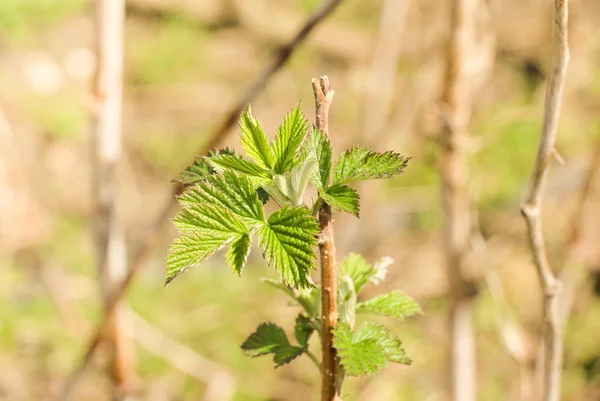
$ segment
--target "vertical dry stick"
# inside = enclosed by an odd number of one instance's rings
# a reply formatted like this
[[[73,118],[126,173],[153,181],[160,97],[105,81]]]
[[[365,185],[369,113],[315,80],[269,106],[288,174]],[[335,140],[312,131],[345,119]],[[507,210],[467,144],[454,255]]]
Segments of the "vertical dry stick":
[[[336,9],[342,0],[328,0],[308,18],[305,23],[291,40],[279,49],[273,57],[263,68],[238,101],[227,114],[211,136],[209,142],[199,151],[200,155],[206,154],[213,147],[221,142],[238,117],[243,108],[268,82],[277,71],[286,63],[297,48],[307,37],[312,30]],[[105,314],[91,338],[80,366],[68,378],[62,392],[62,399],[67,399],[77,381],[90,362],[102,339],[102,334],[107,323],[111,318],[119,301],[131,284],[140,268],[144,259],[150,251],[161,233],[160,228],[173,212],[177,205],[175,196],[171,196],[166,205],[152,222],[139,241],[140,245],[133,255],[130,268],[126,276],[110,297],[105,309]],[[182,190],[182,186],[178,185],[174,188],[173,195],[179,194]]]
[[[478,0],[452,0],[451,36],[448,48],[446,76],[442,102],[445,107],[446,122],[441,140],[442,144],[439,166],[442,189],[442,199],[445,217],[444,239],[447,271],[450,289],[450,348],[448,372],[448,384],[453,401],[474,401],[476,394],[475,348],[475,336],[472,321],[472,302],[467,283],[463,276],[463,264],[470,249],[471,229],[470,208],[467,183],[468,177],[466,157],[464,146],[466,142],[466,129],[471,111],[469,64],[474,58],[474,52],[472,48],[475,35]]]
[[[321,401],[335,401],[340,399],[340,389],[343,378],[343,374],[338,363],[336,350],[333,346],[333,335],[332,331],[337,321],[337,266],[332,219],[332,210],[329,205],[323,202],[319,209],[318,218],[321,229],[318,241],[321,261],[321,297],[322,319],[322,352],[321,375],[322,380],[321,395]],[[318,79],[313,77],[312,84],[315,98],[316,112],[316,126],[328,137],[328,118],[329,108],[333,99],[334,92],[331,87],[327,76],[323,76]]]
[[[95,164],[96,234],[98,257],[97,261],[104,303],[107,305],[112,290],[122,281],[127,269],[127,259],[124,232],[117,210],[117,178],[116,169],[121,153],[121,119],[122,97],[123,44],[124,0],[97,0],[96,5],[96,47],[98,63],[94,86],[96,106],[93,118],[93,130],[95,153]],[[131,389],[133,378],[133,359],[131,354],[133,350],[121,326],[126,323],[121,310],[117,310],[105,333],[112,347],[112,376],[119,391],[127,391]]]
[[[543,236],[541,216],[542,197],[549,163],[553,153],[562,96],[569,56],[567,36],[568,10],[568,0],[555,0],[554,4],[550,75],[547,84],[544,113],[540,143],[534,167],[528,192],[522,205],[521,210],[527,224],[529,241],[543,294],[543,332],[544,354],[544,374],[543,401],[559,401],[560,393],[563,345],[563,332],[559,309],[560,281],[555,277],[548,260]]]

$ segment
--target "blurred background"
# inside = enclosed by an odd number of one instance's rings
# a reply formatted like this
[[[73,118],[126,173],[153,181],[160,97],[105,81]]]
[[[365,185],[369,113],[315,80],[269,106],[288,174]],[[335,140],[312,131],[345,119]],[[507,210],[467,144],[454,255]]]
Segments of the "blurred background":
[[[122,218],[130,255],[141,245],[149,229],[157,235],[126,296],[123,327],[133,364],[131,383],[138,400],[305,400],[318,398],[319,374],[306,357],[274,371],[270,358],[248,359],[238,347],[261,321],[274,321],[290,330],[296,313],[283,294],[260,281],[261,277],[276,278],[255,249],[242,279],[230,274],[220,253],[164,288],[164,256],[175,233],[166,217],[157,227],[154,221],[173,197],[173,178],[210,142],[218,125],[244,95],[259,73],[323,3],[319,0],[126,0],[122,153],[117,169],[117,207]],[[391,288],[405,291],[421,303],[425,315],[402,322],[386,321],[403,340],[413,366],[392,365],[378,377],[345,380],[344,400],[445,400],[447,395],[448,303],[439,172],[435,164],[439,153],[437,111],[444,84],[451,11],[449,0],[343,0],[292,53],[291,57],[252,99],[252,108],[271,138],[283,116],[299,102],[311,122],[315,111],[310,78],[327,73],[336,93],[331,110],[330,133],[336,155],[358,141],[379,151],[392,149],[412,158],[404,174],[392,180],[361,183],[358,189],[362,197],[361,218],[336,214],[336,239],[339,258],[354,250],[371,262],[390,255],[395,261],[385,285],[370,288],[370,296]],[[0,400],[54,400],[69,375],[78,367],[102,312],[94,236],[94,189],[91,123],[94,100],[91,89],[96,62],[94,46],[94,7],[89,0],[0,0]],[[468,187],[473,219],[473,249],[465,273],[473,287],[473,317],[476,339],[477,400],[526,400],[536,381],[535,359],[541,331],[541,294],[519,210],[537,151],[549,57],[553,2],[546,0],[488,0],[477,29],[486,46],[483,58],[467,61],[476,70],[473,112],[467,129]],[[573,268],[575,292],[565,335],[563,400],[599,400],[600,394],[600,178],[593,167],[600,155],[600,1],[570,0],[570,36],[571,56],[556,149],[565,163],[552,162],[542,218],[552,266]],[[73,400],[109,400],[113,395],[107,348],[102,347],[77,383]],[[235,124],[219,143],[240,149]]]

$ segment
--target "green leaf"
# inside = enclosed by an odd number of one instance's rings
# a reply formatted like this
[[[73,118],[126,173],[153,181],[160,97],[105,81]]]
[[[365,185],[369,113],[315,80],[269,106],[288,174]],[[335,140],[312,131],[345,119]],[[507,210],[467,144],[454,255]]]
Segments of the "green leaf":
[[[226,257],[231,270],[240,275],[243,268],[246,262],[250,249],[251,239],[249,233],[238,235],[232,243]]]
[[[342,323],[338,323],[333,331],[334,336],[333,343],[336,349],[342,365],[347,375],[352,376],[359,376],[372,375],[386,367],[386,356],[384,352],[384,348],[374,339],[370,338],[355,338],[348,324]]]
[[[330,178],[332,153],[332,148],[329,140],[325,134],[315,127],[313,135],[313,145],[318,168],[313,177],[316,186],[322,189],[328,187]]]
[[[408,159],[397,153],[390,151],[382,153],[372,151],[368,148],[357,145],[351,149],[344,152],[337,161],[334,167],[334,175],[333,184],[342,184],[362,180],[385,178],[389,178],[395,175],[400,174],[407,164]]]
[[[195,267],[229,242],[235,238],[235,234],[222,233],[221,235],[215,234],[209,237],[194,233],[190,234],[184,234],[173,241],[168,252],[166,264],[167,268],[165,285],[170,283],[173,279],[191,268]]]
[[[372,271],[372,266],[368,264],[366,260],[361,255],[354,253],[349,253],[339,265],[339,277],[341,278],[347,275],[351,278],[354,284],[356,294],[358,294],[363,287],[368,283],[368,279]]]
[[[392,263],[392,259],[388,257],[383,258],[373,266],[367,263],[365,259],[360,254],[350,253],[346,257],[339,265],[339,277],[341,278],[345,275],[349,275],[354,283],[356,292],[358,295],[367,283],[379,284],[384,279],[387,272],[387,267]]]
[[[372,323],[364,323],[355,333],[353,337],[353,341],[375,340],[381,348],[386,359],[392,362],[406,364],[411,364],[411,360],[406,355],[405,350],[401,347],[402,343],[400,339],[391,333],[383,326]]]
[[[312,324],[310,319],[303,314],[299,314],[296,319],[295,324],[294,331],[295,337],[298,342],[303,348],[307,348],[310,337],[314,331],[314,328]]]
[[[316,244],[316,236],[319,231],[318,223],[305,207],[285,207],[273,213],[268,219],[268,223],[259,228],[260,246],[267,263],[280,271],[283,282],[294,287],[310,287],[312,284],[309,276],[310,270],[314,269],[314,256],[313,248]]]
[[[357,311],[371,313],[384,316],[393,316],[402,320],[407,317],[422,313],[421,307],[411,297],[400,291],[393,291],[393,292],[382,294],[364,302],[360,302],[357,306]]]
[[[256,189],[256,192],[259,200],[263,205],[267,203],[269,199],[269,194],[264,189],[259,187],[259,188]]]
[[[179,202],[185,207],[189,207],[193,205],[204,204],[213,205],[230,211],[240,218],[248,225],[253,226],[264,222],[264,210],[251,181],[248,177],[226,169],[222,174],[214,174],[189,189],[179,197]]]
[[[390,257],[386,256],[379,259],[374,265],[368,280],[371,284],[378,285],[385,280],[388,272],[388,267],[392,265],[394,260]]]
[[[304,193],[311,176],[316,166],[314,159],[309,159],[293,167],[290,173],[289,179],[292,190],[292,194],[291,198],[295,206],[300,206],[303,202]]]
[[[307,131],[307,122],[299,105],[287,114],[282,124],[277,131],[275,140],[272,147],[275,158],[274,172],[278,174],[283,174],[291,168],[295,163],[296,155],[300,146],[306,135]]]
[[[250,180],[246,177],[228,170],[220,174],[210,175],[203,181],[188,189],[179,199],[184,208],[173,220],[174,225],[182,232],[182,236],[174,241],[167,256],[167,283],[188,269],[197,265],[225,245],[232,243],[227,259],[232,269],[239,274],[244,264],[249,249],[250,237],[250,230],[264,222],[264,211]]]
[[[287,206],[296,206],[294,201],[290,198],[293,198],[293,191],[290,180],[286,177],[281,175],[275,175],[272,182],[263,185],[263,189],[267,192],[270,197],[274,199],[277,204],[282,207]]]
[[[231,148],[224,148],[219,150],[211,150],[206,157],[199,157],[195,158],[194,162],[176,177],[173,181],[179,182],[184,185],[188,186],[205,179],[209,175],[214,173],[215,171],[208,162],[206,159],[218,155],[234,155],[235,153]]]
[[[272,323],[264,323],[259,326],[255,332],[250,335],[240,348],[247,351],[250,356],[255,357],[267,354],[273,354],[273,359],[277,367],[287,364],[300,355],[305,352],[305,348],[291,345],[283,329]]]
[[[184,185],[190,185],[203,180],[210,174],[212,174],[214,171],[211,166],[207,163],[205,159],[201,157],[196,157],[194,161],[191,165],[187,167],[173,180],[180,183]]]
[[[331,169],[331,164],[332,150],[330,142],[326,135],[321,131],[315,127],[313,127],[313,131],[307,138],[301,150],[299,158],[300,161],[304,161],[310,159],[315,159],[317,166],[317,168],[312,175],[311,179],[312,181],[318,189],[323,190],[329,186],[329,181]]]
[[[228,210],[205,204],[194,204],[183,209],[172,222],[183,232],[182,236],[174,241],[169,250],[166,263],[167,267],[166,285],[188,269],[196,266],[215,252],[239,236],[247,233],[247,229],[243,222]]]
[[[242,234],[248,231],[243,222],[227,209],[217,207],[207,204],[195,204],[189,205],[180,212],[173,220],[174,225],[183,232],[194,232],[209,237],[223,233],[229,235]]]
[[[314,159],[309,159],[293,167],[289,174],[285,176],[281,175],[275,175],[272,181],[262,186],[270,196],[281,206],[299,206],[303,204],[304,193],[309,180],[315,165]]]
[[[339,278],[338,293],[338,301],[339,321],[348,324],[350,328],[354,328],[356,315],[357,296],[355,291],[354,284],[350,276],[346,275]]]
[[[275,159],[272,151],[268,144],[267,138],[259,121],[252,116],[250,105],[241,114],[240,118],[241,138],[241,145],[247,155],[254,159],[257,164],[261,167],[268,170],[272,169],[274,165]]]
[[[230,169],[240,173],[248,175],[259,181],[268,181],[272,179],[271,173],[257,165],[240,157],[231,155],[219,155],[206,159],[210,164],[214,166],[216,170]]]
[[[340,211],[347,212],[359,217],[359,212],[360,206],[359,202],[360,198],[356,190],[344,185],[333,185],[324,192],[320,192],[320,195],[323,200],[336,209]]]

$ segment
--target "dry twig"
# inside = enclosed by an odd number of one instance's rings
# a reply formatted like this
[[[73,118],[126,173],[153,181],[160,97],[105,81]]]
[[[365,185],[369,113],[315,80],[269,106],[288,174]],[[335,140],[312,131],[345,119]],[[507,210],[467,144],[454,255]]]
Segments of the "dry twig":
[[[100,343],[108,321],[112,318],[116,306],[127,290],[140,269],[145,258],[152,248],[159,236],[161,227],[172,214],[177,205],[175,196],[182,191],[183,187],[177,184],[166,205],[152,222],[140,241],[140,245],[132,258],[129,271],[120,284],[112,293],[106,302],[105,313],[89,343],[81,364],[76,368],[68,379],[63,390],[63,395],[68,395],[85,369],[89,364]],[[342,0],[328,0],[311,16],[292,39],[278,50],[272,59],[264,66],[262,70],[218,126],[212,135],[210,141],[200,150],[199,154],[205,154],[221,142],[235,122],[243,108],[267,83],[274,74],[285,64],[296,49],[316,26],[335,10]]]
[[[540,143],[534,167],[528,192],[522,205],[521,210],[527,224],[529,241],[544,297],[543,308],[544,375],[543,396],[543,401],[558,401],[560,397],[560,392],[563,346],[563,331],[559,308],[560,281],[556,278],[552,270],[548,259],[544,241],[541,217],[542,198],[549,165],[553,152],[556,136],[561,102],[569,55],[567,36],[568,8],[568,0],[555,0],[553,20],[552,55],[550,72],[546,92],[544,115]]]
[[[122,153],[121,136],[121,125],[123,70],[123,46],[124,0],[97,0],[95,9],[96,49],[98,64],[93,91],[95,102],[92,127],[95,158],[94,182],[96,206],[95,225],[98,270],[102,295],[105,307],[108,303],[110,294],[127,273],[127,260],[124,228],[118,212],[118,185],[117,167]],[[122,326],[127,322],[117,306],[105,334],[111,346],[111,373],[118,392],[129,392],[133,391],[134,371],[133,348],[122,331]]]
[[[472,322],[472,298],[467,281],[463,274],[465,260],[470,250],[471,229],[470,203],[467,182],[469,176],[464,145],[467,140],[466,130],[471,113],[472,103],[471,97],[473,73],[469,64],[483,53],[484,47],[477,48],[475,41],[477,34],[477,19],[479,8],[479,0],[453,0],[452,5],[451,35],[448,50],[445,85],[441,103],[445,108],[445,122],[440,140],[441,148],[439,166],[442,188],[442,199],[445,217],[444,237],[447,273],[450,287],[450,318],[449,325],[450,335],[449,372],[448,383],[452,401],[474,401],[476,396],[475,337]]]

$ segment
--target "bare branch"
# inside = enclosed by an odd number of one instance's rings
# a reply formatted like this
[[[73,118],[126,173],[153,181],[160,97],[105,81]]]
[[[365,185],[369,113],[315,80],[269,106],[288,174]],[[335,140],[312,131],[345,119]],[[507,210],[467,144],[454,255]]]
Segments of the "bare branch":
[[[320,254],[321,268],[321,299],[322,321],[322,352],[321,375],[322,380],[321,395],[321,401],[335,401],[340,399],[340,390],[343,377],[337,358],[337,352],[333,345],[333,330],[338,320],[337,307],[337,266],[331,207],[323,201],[319,209],[318,218],[321,229],[318,242]],[[329,137],[328,128],[329,109],[333,98],[334,92],[331,88],[327,75],[312,79],[312,85],[315,98],[316,114],[316,126]]]
[[[98,64],[93,91],[95,106],[92,121],[92,133],[94,137],[95,159],[94,182],[96,207],[95,228],[97,255],[97,266],[104,305],[108,304],[109,295],[127,273],[127,260],[124,228],[118,212],[118,184],[117,167],[122,154],[121,130],[123,67],[124,0],[97,0],[95,12],[96,20],[96,49]],[[118,392],[132,392],[135,373],[134,366],[133,347],[122,331],[122,326],[127,324],[118,307],[109,323],[106,338],[111,344],[111,373]]]
[[[177,207],[175,196],[183,190],[183,186],[177,185],[165,206],[146,231],[142,239],[137,242],[141,244],[134,254],[127,274],[118,287],[114,290],[106,303],[105,313],[89,343],[81,364],[76,368],[68,379],[63,390],[63,396],[65,400],[83,372],[89,364],[101,341],[108,322],[112,317],[115,311],[115,307],[123,296],[136,276],[145,258],[159,237],[162,226]],[[282,47],[264,67],[239,100],[225,117],[211,136],[211,140],[198,153],[205,154],[220,143],[226,135],[247,103],[256,96],[278,70],[286,63],[297,48],[317,25],[333,12],[342,0],[328,0],[310,17],[297,33],[292,40]]]
[[[491,64],[493,41],[489,35],[481,35],[478,31],[478,22],[483,4],[478,0],[452,0],[452,15],[450,41],[448,47],[445,85],[442,97],[443,124],[440,137],[441,151],[438,166],[441,181],[442,201],[445,215],[444,240],[449,291],[450,317],[449,321],[450,345],[447,379],[452,401],[474,401],[476,396],[475,335],[472,320],[472,295],[463,272],[466,258],[470,251],[471,231],[471,223],[468,181],[469,175],[467,159],[468,152],[464,144],[468,142],[467,129],[472,107],[472,93],[479,74],[484,77]]]
[[[521,210],[527,224],[529,241],[544,297],[543,319],[544,325],[543,333],[544,349],[544,374],[543,401],[558,401],[560,397],[561,374],[563,349],[563,331],[559,308],[559,295],[561,287],[559,280],[555,277],[548,260],[542,228],[541,213],[543,190],[547,176],[548,168],[553,152],[556,137],[560,109],[569,55],[567,36],[568,8],[568,0],[555,0],[553,23],[551,67],[546,92],[544,116],[540,142],[528,192],[522,205]]]

